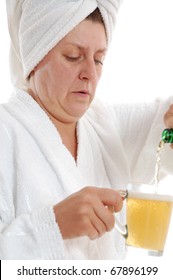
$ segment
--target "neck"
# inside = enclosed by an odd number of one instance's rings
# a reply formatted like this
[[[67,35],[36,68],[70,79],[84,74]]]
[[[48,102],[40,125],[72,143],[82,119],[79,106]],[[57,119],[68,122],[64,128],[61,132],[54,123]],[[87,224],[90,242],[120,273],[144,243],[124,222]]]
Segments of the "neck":
[[[61,137],[63,143],[72,155],[76,161],[77,158],[77,140],[76,127],[76,123],[63,123],[56,120],[54,122],[52,119],[52,121],[56,127]]]
[[[56,118],[48,112],[39,99],[34,94],[32,90],[28,90],[28,92],[37,102],[40,106],[47,114],[57,129],[61,137],[63,143],[75,159],[76,161],[77,153],[77,140],[76,129],[77,121],[63,121],[59,119]]]
[[[57,129],[60,134],[62,138],[66,135],[71,138],[71,137],[75,137],[76,135],[76,128],[77,122],[65,122],[58,120],[53,117],[48,113],[49,116],[51,120]]]
[[[63,143],[69,151],[75,160],[77,160],[77,139],[76,128],[77,122],[68,122],[70,123],[60,121],[56,119],[47,112],[47,113],[49,116],[49,117],[57,129],[61,137]]]
[[[77,122],[64,122],[59,120],[55,118],[47,112],[46,112],[53,123],[57,129],[61,137],[63,143],[72,155],[76,161],[77,158],[77,137],[76,130]]]

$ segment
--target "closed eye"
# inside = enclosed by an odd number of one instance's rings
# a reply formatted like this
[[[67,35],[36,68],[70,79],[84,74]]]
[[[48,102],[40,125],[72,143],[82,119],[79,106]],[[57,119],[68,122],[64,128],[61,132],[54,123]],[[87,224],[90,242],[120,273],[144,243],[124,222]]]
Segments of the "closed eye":
[[[97,65],[101,64],[99,65],[103,65],[103,62],[100,60],[95,59],[95,64]]]
[[[81,58],[79,56],[77,57],[65,56],[65,58],[69,61],[74,62],[79,60]]]
[[[71,62],[76,62],[82,59],[82,56],[75,56],[77,57],[69,56],[65,56],[66,60],[70,61]],[[98,59],[95,59],[94,61],[96,65],[103,65],[103,61]]]

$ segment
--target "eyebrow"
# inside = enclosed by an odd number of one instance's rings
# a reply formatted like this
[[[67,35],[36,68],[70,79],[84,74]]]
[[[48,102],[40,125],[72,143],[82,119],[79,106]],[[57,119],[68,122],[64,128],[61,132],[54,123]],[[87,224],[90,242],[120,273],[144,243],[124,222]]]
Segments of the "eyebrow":
[[[67,45],[71,45],[80,49],[86,49],[86,47],[81,45],[77,43],[68,42],[70,43],[67,43]],[[107,51],[107,47],[103,48],[101,48],[96,51],[96,53],[106,53]]]

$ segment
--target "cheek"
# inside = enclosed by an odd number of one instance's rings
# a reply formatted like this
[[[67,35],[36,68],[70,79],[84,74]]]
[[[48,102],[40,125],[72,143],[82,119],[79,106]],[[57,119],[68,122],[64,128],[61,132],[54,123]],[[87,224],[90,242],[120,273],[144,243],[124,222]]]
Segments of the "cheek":
[[[98,81],[99,81],[102,75],[103,70],[102,66],[98,71],[98,75],[97,78],[98,76]]]
[[[66,86],[72,81],[74,80],[77,74],[76,73],[76,69],[73,69],[69,67],[63,65],[59,65],[55,66],[52,70],[51,76],[54,80],[54,81],[56,84],[56,86],[58,82],[58,87],[61,87],[61,85]]]
[[[59,65],[51,68],[51,69],[48,73],[47,78],[46,76],[47,86],[47,90],[49,97],[50,98],[54,100],[54,101],[58,99],[59,101],[64,99],[69,91],[71,90],[75,82],[75,69],[73,72],[69,67],[65,67],[63,66]]]

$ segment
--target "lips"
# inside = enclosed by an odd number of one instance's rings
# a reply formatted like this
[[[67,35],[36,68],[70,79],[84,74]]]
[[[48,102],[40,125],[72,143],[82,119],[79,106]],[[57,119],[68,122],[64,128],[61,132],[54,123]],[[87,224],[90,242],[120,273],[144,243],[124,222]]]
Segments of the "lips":
[[[80,90],[78,91],[74,91],[73,93],[81,95],[90,95],[90,93],[86,90]]]

